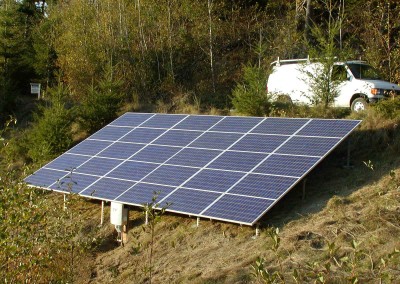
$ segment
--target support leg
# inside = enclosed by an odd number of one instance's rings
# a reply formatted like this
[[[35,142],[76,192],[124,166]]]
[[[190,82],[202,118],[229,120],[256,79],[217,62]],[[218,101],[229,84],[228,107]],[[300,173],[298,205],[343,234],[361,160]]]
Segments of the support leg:
[[[101,204],[101,216],[100,225],[103,225],[104,221],[104,201],[102,201]]]
[[[256,232],[255,236],[258,237],[259,235],[259,225],[257,222],[256,227]]]
[[[197,217],[196,227],[199,227],[200,219],[200,217]]]
[[[347,159],[346,166],[348,168],[350,168],[350,139],[348,139],[347,155]]]
[[[148,225],[148,211],[146,211],[145,214],[145,225]]]
[[[63,208],[64,212],[67,208],[66,205],[66,194],[64,194],[63,197],[64,199]]]
[[[303,179],[302,192],[302,200],[305,200],[306,190],[306,179]]]

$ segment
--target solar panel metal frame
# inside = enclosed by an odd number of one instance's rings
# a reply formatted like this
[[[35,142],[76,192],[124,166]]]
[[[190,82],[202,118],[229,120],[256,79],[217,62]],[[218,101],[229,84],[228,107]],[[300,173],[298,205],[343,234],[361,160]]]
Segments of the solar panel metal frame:
[[[186,190],[192,190],[219,195],[199,213],[195,214],[167,207],[166,211],[182,214],[252,226],[294,187],[328,155],[362,122],[358,120],[337,120],[298,118],[273,118],[222,116],[212,116],[172,114],[126,113],[92,135],[62,155],[47,164],[37,171],[43,170],[58,171],[64,174],[48,186],[34,185],[27,184],[28,186],[65,193],[70,193],[53,186],[74,173],[74,169],[65,170],[46,168],[52,163],[66,154],[89,158],[77,167],[79,168],[95,158],[110,159],[120,161],[103,175],[94,175],[77,172],[80,175],[87,175],[97,179],[77,193],[83,196],[95,199],[137,206],[144,206],[144,204],[117,200],[131,189],[144,184],[166,187],[175,187],[157,202],[162,206],[168,198],[177,191]],[[279,155],[292,157],[297,156],[312,157],[318,160],[299,177],[292,177],[297,180],[275,199],[246,195],[230,193],[232,189],[250,175],[261,175],[280,176],[275,174],[254,173],[271,155]],[[317,121],[332,121],[333,126],[336,121],[353,121],[354,126],[339,137],[320,136],[325,138],[335,138],[339,140],[320,156],[285,154],[276,152],[294,137],[311,137],[307,135],[297,135],[308,125]],[[133,185],[113,199],[110,199],[82,194],[98,182],[108,179],[124,181],[125,179],[107,176],[113,171],[128,161],[149,163],[157,166],[138,181],[126,180],[132,181]],[[270,134],[256,131],[257,135],[275,135],[287,137],[280,145],[271,152],[259,152],[231,150],[236,144],[249,135],[255,135],[253,131],[269,119],[279,121],[284,124],[290,121],[305,121],[293,134]],[[250,221],[243,221],[226,218],[221,218],[207,214],[207,210],[211,208],[227,194],[231,196],[262,199],[272,201],[258,216]],[[223,192],[186,187],[184,186],[204,170],[211,170],[233,172],[241,172],[243,176]],[[226,152],[243,152],[267,155],[248,171],[225,170],[209,168],[209,166]],[[161,184],[143,181],[162,166],[175,166],[195,169],[191,175],[178,185]],[[185,149],[203,149],[209,151],[219,151],[219,153],[207,163],[201,167],[176,165],[166,163]],[[190,147],[190,145],[207,133],[226,133],[239,136],[226,149]],[[131,160],[135,155],[150,145],[157,146],[175,147],[179,150],[161,163],[157,162],[147,162]],[[183,146],[152,144],[171,130],[202,132],[194,140]],[[125,159],[107,158],[98,155],[116,143],[130,143],[142,145],[140,149]],[[121,140],[136,129],[165,129],[148,143],[128,142]],[[246,132],[235,132],[216,130],[212,128],[218,129],[218,124],[227,120],[246,120],[251,127],[243,125],[238,128],[248,127]],[[82,147],[82,142],[89,141],[104,141],[105,148],[93,155],[73,153],[74,149]],[[131,129],[115,140],[100,139],[96,137],[107,131],[106,127],[118,127]],[[191,127],[194,129],[182,129],[175,127],[186,120],[194,120],[200,118],[207,123],[207,118],[212,118],[213,122],[205,129],[202,125]],[[174,116],[170,126],[157,128],[157,125],[149,126],[145,124],[154,117],[164,124],[168,124],[166,118]],[[128,116],[143,116],[141,122],[130,126]],[[120,125],[112,125],[119,121],[123,122]],[[27,180],[37,172],[25,179]],[[250,120],[255,121],[250,125]],[[185,127],[191,126],[190,122]],[[319,136],[310,136],[315,138]],[[283,175],[289,178],[291,176]]]

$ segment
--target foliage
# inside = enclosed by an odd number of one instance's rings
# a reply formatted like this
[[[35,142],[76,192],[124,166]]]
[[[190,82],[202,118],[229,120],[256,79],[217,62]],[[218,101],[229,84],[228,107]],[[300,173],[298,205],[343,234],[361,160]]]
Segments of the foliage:
[[[42,270],[50,263],[50,258],[45,240],[46,238],[46,231],[43,226],[46,212],[43,207],[43,203],[34,190],[27,188],[19,182],[15,172],[3,171],[0,178],[0,261],[1,265],[0,274],[1,279],[7,283],[24,282],[40,282]]]
[[[112,71],[108,71],[105,78],[100,81],[97,86],[92,86],[80,107],[79,116],[79,122],[82,129],[90,133],[91,133],[101,128],[115,119],[123,101],[123,96],[121,89],[122,81],[114,79]]]
[[[46,101],[33,101],[39,108],[30,127],[4,141],[1,154],[0,187],[0,266],[1,279],[10,282],[73,282],[77,255],[83,248],[92,246],[91,241],[83,237],[81,224],[76,224],[80,212],[72,211],[81,200],[72,194],[67,201],[67,210],[63,210],[52,194],[44,194],[21,185],[18,174],[11,168],[23,168],[21,163],[16,165],[9,162],[25,152],[36,162],[44,162],[72,146],[71,125],[78,116],[81,129],[91,133],[115,117],[124,98],[135,98],[137,107],[145,103],[153,111],[158,101],[160,110],[170,111],[178,109],[195,112],[208,109],[215,113],[231,107],[231,91],[234,106],[240,113],[254,115],[275,115],[305,117],[342,117],[346,115],[329,109],[335,94],[335,84],[328,75],[332,58],[343,55],[337,49],[339,36],[349,48],[349,56],[365,58],[382,71],[387,78],[399,83],[400,78],[399,13],[400,3],[394,0],[312,1],[225,1],[152,0],[144,1],[113,0],[95,1],[78,0],[58,1],[5,0],[0,3],[0,120],[15,110],[21,129],[30,121],[18,111],[26,106],[18,103],[22,97],[29,94],[29,82],[36,81],[51,86],[54,81],[54,73],[58,69],[63,83],[50,90]],[[389,282],[399,264],[398,250],[389,251],[383,247],[381,256],[376,254],[382,244],[379,238],[361,242],[357,234],[363,225],[358,224],[357,230],[339,238],[323,236],[325,247],[311,251],[314,257],[307,263],[298,264],[289,259],[280,244],[284,239],[277,230],[268,231],[268,253],[260,251],[260,257],[252,268],[259,281],[281,282],[283,276],[286,281],[311,282]],[[314,79],[317,97],[312,98],[317,107],[295,106],[279,110],[264,91],[266,73],[261,67],[279,56],[286,59],[304,57],[308,54],[322,61],[323,77]],[[380,170],[371,154],[379,155],[383,145],[395,154],[399,152],[398,110],[399,104],[397,99],[380,102],[357,118],[364,118],[365,129],[356,138],[358,155],[362,151],[366,161],[374,160],[374,175]],[[387,205],[370,218],[382,228],[389,222],[394,232],[398,233],[398,218],[395,210]],[[157,222],[144,228],[151,236],[149,273],[156,278],[153,259],[157,250]],[[258,68],[251,66],[242,67],[241,62],[258,62]],[[314,24],[310,35],[304,25],[307,21]],[[196,98],[196,109],[183,107],[191,103],[192,98]],[[393,186],[399,186],[397,174],[393,172]],[[383,190],[377,190],[379,196],[386,196],[389,186]],[[395,202],[399,196],[394,194],[384,202]],[[346,219],[346,225],[338,226],[337,230],[345,230],[348,223]],[[149,210],[150,216],[163,211]],[[309,39],[308,46],[301,39],[305,37]],[[305,8],[312,8],[308,17]],[[47,3],[42,7],[35,6],[41,3]],[[219,274],[229,274],[225,269]],[[329,4],[347,3],[341,6]],[[141,256],[136,249],[133,254]],[[358,177],[350,182],[357,183]],[[81,111],[75,112],[77,105]]]
[[[271,108],[271,98],[267,92],[265,88],[266,82],[266,72],[262,69],[257,67],[249,66],[243,66],[243,83],[238,83],[233,91],[232,98],[232,103],[235,109],[240,113],[244,115],[257,116],[261,116],[270,114]]]
[[[39,190],[28,187],[20,180],[21,176],[26,176],[30,169],[24,167],[14,170],[7,168],[7,165],[0,164],[0,279],[6,283],[37,283],[54,281],[59,282],[73,282],[77,265],[75,261],[79,252],[89,243],[87,239],[93,239],[91,234],[87,232],[85,237],[79,236],[82,229],[83,219],[80,215],[80,209],[76,210],[76,203],[80,200],[73,195],[66,200],[64,211],[62,207],[62,202],[58,202],[49,194],[45,194]],[[10,147],[13,141],[3,137],[11,124],[17,121],[12,118],[0,132],[1,145],[2,149]],[[68,187],[72,190],[73,183],[63,185]],[[63,265],[61,270],[59,265],[60,261]]]
[[[15,108],[16,97],[28,93],[30,79],[35,77],[33,65],[33,60],[35,56],[32,46],[33,42],[32,30],[42,16],[36,7],[34,1],[25,0],[23,1],[6,0],[0,2],[0,113],[11,113]]]
[[[39,107],[39,112],[34,115],[34,121],[31,128],[28,133],[29,150],[28,155],[35,161],[45,161],[67,150],[72,145],[72,138],[71,125],[73,121],[74,108],[68,108],[68,89],[61,83],[57,86],[49,90],[49,98],[45,100],[45,104]]]
[[[367,1],[361,12],[361,16],[364,20],[360,22],[361,34],[360,32],[362,50],[363,52],[362,56],[374,66],[378,67],[386,80],[397,82],[400,80],[400,74],[399,69],[400,65],[400,46],[398,43],[400,23],[398,17],[400,10],[400,6],[397,1],[389,0],[375,2],[371,1]],[[379,18],[379,22],[375,20]],[[369,24],[375,21],[374,24]]]
[[[153,269],[153,253],[154,247],[155,231],[155,227],[157,223],[161,221],[161,218],[167,208],[168,208],[169,204],[166,204],[166,206],[160,208],[160,205],[157,200],[159,193],[154,192],[151,203],[144,204],[144,211],[146,218],[146,223],[143,227],[143,230],[149,232],[151,238],[149,248],[149,255],[148,260],[149,264],[147,268],[148,273],[149,283],[152,283]]]
[[[281,241],[279,234],[279,228],[268,228],[267,234],[272,242],[268,249],[273,252],[275,256],[275,260],[278,267],[278,269],[268,269],[265,265],[265,260],[259,256],[255,264],[251,266],[253,270],[253,275],[259,282],[264,283],[284,283],[284,279],[282,263],[281,257],[279,253]]]
[[[309,43],[309,53],[312,58],[315,58],[316,63],[312,65],[305,63],[302,70],[305,74],[310,88],[310,94],[312,95],[305,94],[309,99],[313,105],[322,107],[322,113],[332,105],[335,99],[339,95],[337,88],[340,83],[332,78],[332,69],[334,62],[340,58],[340,51],[337,46],[336,37],[338,35],[341,24],[341,20],[329,20],[326,30],[315,24],[311,31],[317,44],[313,43]]]
[[[393,97],[388,99],[382,100],[378,102],[373,106],[377,112],[379,114],[383,117],[387,119],[395,119],[399,121],[400,119],[400,111],[399,113],[400,107],[400,96],[396,96],[398,97]]]

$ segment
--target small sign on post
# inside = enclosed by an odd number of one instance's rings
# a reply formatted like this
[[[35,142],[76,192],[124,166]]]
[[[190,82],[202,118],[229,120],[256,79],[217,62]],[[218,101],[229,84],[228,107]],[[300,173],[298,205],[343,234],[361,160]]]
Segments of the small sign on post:
[[[38,95],[38,99],[40,99],[41,84],[39,83],[30,83],[31,89],[31,94],[36,94]]]

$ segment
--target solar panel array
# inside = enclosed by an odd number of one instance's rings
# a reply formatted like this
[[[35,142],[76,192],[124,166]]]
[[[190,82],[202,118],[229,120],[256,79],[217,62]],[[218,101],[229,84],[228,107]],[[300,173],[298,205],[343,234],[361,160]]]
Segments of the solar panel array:
[[[29,185],[67,193],[72,192],[87,197],[139,206],[150,202],[157,191],[157,202],[163,207],[169,204],[167,211],[249,225],[253,225],[263,215],[351,132],[361,122],[354,120],[342,120],[275,118],[157,114],[141,113],[126,113],[88,138],[25,179]]]

